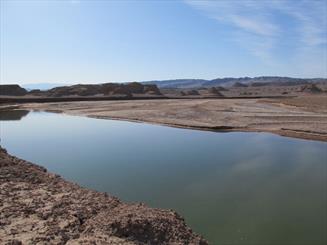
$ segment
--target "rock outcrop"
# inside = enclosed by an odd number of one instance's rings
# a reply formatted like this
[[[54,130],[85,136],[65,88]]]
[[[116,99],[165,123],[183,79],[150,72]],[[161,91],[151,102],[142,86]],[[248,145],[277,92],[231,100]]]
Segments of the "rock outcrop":
[[[16,84],[11,85],[11,84],[9,85],[0,85],[0,95],[17,96],[22,96],[27,94],[27,90],[23,88]]]
[[[309,93],[321,93],[323,92],[322,89],[320,89],[317,85],[313,84],[308,84],[303,86],[302,86],[300,90],[300,92]]]
[[[187,227],[182,217],[173,211],[149,208],[143,204],[127,204],[112,196],[83,188],[70,182],[66,181],[56,174],[48,173],[46,169],[10,155],[0,147],[0,244],[124,244],[208,244],[201,237],[193,233],[191,229]]]
[[[155,85],[147,84],[149,85],[144,85],[143,92],[144,93],[154,95],[161,95],[161,93],[157,86]]]
[[[91,84],[81,84],[69,86],[56,87],[45,92],[45,94],[52,97],[75,96],[88,96],[119,95],[124,96],[143,95],[161,95],[160,91],[156,85],[150,85],[152,84],[144,85],[140,83],[134,82],[133,83],[123,84],[117,83]]]

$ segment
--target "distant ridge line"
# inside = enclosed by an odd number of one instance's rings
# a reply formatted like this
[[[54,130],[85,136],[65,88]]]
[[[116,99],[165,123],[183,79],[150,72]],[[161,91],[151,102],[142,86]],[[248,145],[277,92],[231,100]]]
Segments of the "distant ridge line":
[[[234,85],[235,83],[239,83],[248,85],[253,84],[257,84],[261,83],[267,85],[277,85],[281,86],[286,85],[297,85],[309,83],[327,83],[327,78],[299,78],[279,76],[266,76],[250,77],[244,76],[246,77],[228,77],[211,79],[176,79],[160,80],[140,81],[140,83],[145,84],[154,84],[161,88],[178,88],[182,89],[193,88],[221,86],[226,86],[228,87]],[[77,83],[73,82],[61,83],[19,83],[22,87],[28,90],[36,89],[45,90],[51,89],[55,87],[64,86],[69,86]],[[81,83],[84,84],[103,84],[102,83]],[[130,82],[120,82],[125,84]]]
[[[155,80],[143,82],[140,83],[147,84],[154,84],[161,88],[178,88],[182,89],[191,88],[210,87],[217,86],[231,86],[236,83],[244,84],[246,85],[257,84],[261,83],[267,85],[276,85],[280,86],[287,85],[296,85],[308,83],[327,83],[327,78],[296,78],[290,77],[268,76],[261,76],[257,77],[242,77],[236,78],[230,77],[222,78],[218,78],[210,80],[202,79],[183,79],[161,80]]]

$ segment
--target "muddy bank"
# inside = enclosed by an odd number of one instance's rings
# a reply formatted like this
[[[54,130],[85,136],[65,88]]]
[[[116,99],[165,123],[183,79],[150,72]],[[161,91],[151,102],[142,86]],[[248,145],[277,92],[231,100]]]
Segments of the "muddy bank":
[[[201,237],[195,234],[188,228],[183,219],[175,211],[148,208],[143,204],[127,204],[110,195],[86,189],[67,181],[52,173],[48,173],[46,169],[10,155],[0,147],[0,244],[131,244],[208,244]]]
[[[109,101],[100,101],[94,102],[90,101],[80,102],[52,103],[45,103],[41,104],[37,103],[20,105],[21,109],[30,109],[61,112],[73,115],[79,115],[105,119],[115,119],[146,122],[185,128],[191,128],[204,130],[223,131],[236,131],[269,132],[285,136],[323,141],[327,141],[327,95],[321,96],[306,96],[293,98],[259,99],[196,99],[175,100],[177,99],[161,100]]]

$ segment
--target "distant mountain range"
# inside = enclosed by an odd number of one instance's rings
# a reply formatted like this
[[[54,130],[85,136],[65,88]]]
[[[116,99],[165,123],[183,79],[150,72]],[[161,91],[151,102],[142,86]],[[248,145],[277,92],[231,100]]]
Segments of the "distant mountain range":
[[[186,79],[164,80],[157,80],[142,82],[144,84],[153,84],[157,85],[160,89],[171,88],[177,88],[181,89],[196,88],[205,87],[203,88],[219,86],[224,86],[228,87],[236,84],[239,86],[243,85],[246,86],[250,85],[255,86],[259,86],[268,85],[275,86],[273,85],[280,86],[295,85],[309,83],[322,83],[320,82],[327,83],[327,78],[315,78],[311,79],[301,78],[283,77],[273,76],[262,76],[260,77],[247,77],[235,78],[231,77],[225,78],[219,78],[211,80],[199,79]]]
[[[262,76],[258,77],[245,77],[235,78],[231,77],[223,78],[219,78],[210,80],[200,79],[183,79],[163,80],[143,81],[139,82],[143,84],[154,84],[158,86],[158,88],[165,89],[175,89],[173,88],[181,89],[202,88],[200,87],[206,88],[220,86],[229,87],[235,85],[239,87],[244,86],[265,86],[263,85],[277,86],[298,85],[308,83],[327,83],[327,78],[312,78],[310,79],[302,78],[282,77],[276,76]],[[36,83],[34,84],[22,84],[21,86],[27,90],[30,91],[30,90],[39,89],[43,91],[62,86],[68,86],[74,83]]]

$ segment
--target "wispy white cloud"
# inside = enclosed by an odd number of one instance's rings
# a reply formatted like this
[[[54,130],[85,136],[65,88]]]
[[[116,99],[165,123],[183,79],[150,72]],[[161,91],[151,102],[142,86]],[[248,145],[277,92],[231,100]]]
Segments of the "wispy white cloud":
[[[248,32],[260,35],[268,36],[272,36],[279,32],[279,28],[275,24],[270,21],[264,13],[257,12],[260,10],[261,6],[252,2],[242,1],[189,1],[185,2],[196,8],[203,11],[210,17],[222,22],[233,25]]]
[[[210,1],[199,1],[187,0],[186,3],[222,24],[229,25],[236,35],[237,41],[241,46],[246,48],[255,56],[267,62],[272,62],[275,57],[275,50],[280,46],[285,46],[286,41],[292,43],[288,46],[295,50],[298,50],[293,53],[305,53],[310,56],[317,57],[317,53],[327,52],[327,0],[302,0],[297,1],[285,0],[263,1],[240,0],[226,1],[228,0]],[[324,54],[320,54],[320,60],[322,61]]]
[[[291,17],[297,22],[297,26],[296,30],[300,36],[301,40],[305,45],[312,46],[323,44],[327,44],[327,1],[323,0],[313,0],[307,1],[272,1],[270,4],[271,7],[278,10],[287,15]]]
[[[235,14],[231,14],[229,18],[232,23],[238,27],[248,32],[250,32],[258,35],[267,36],[275,36],[278,32],[278,27],[273,24],[266,21],[262,21],[252,18]]]
[[[190,5],[206,14],[207,16],[216,20],[221,23],[228,25],[233,28],[236,38],[234,39],[238,42],[240,46],[247,48],[252,54],[268,62],[270,61],[271,57],[270,53],[276,38],[280,33],[280,28],[272,21],[270,19],[262,9],[262,4],[255,4],[258,2],[246,1],[185,1]]]

